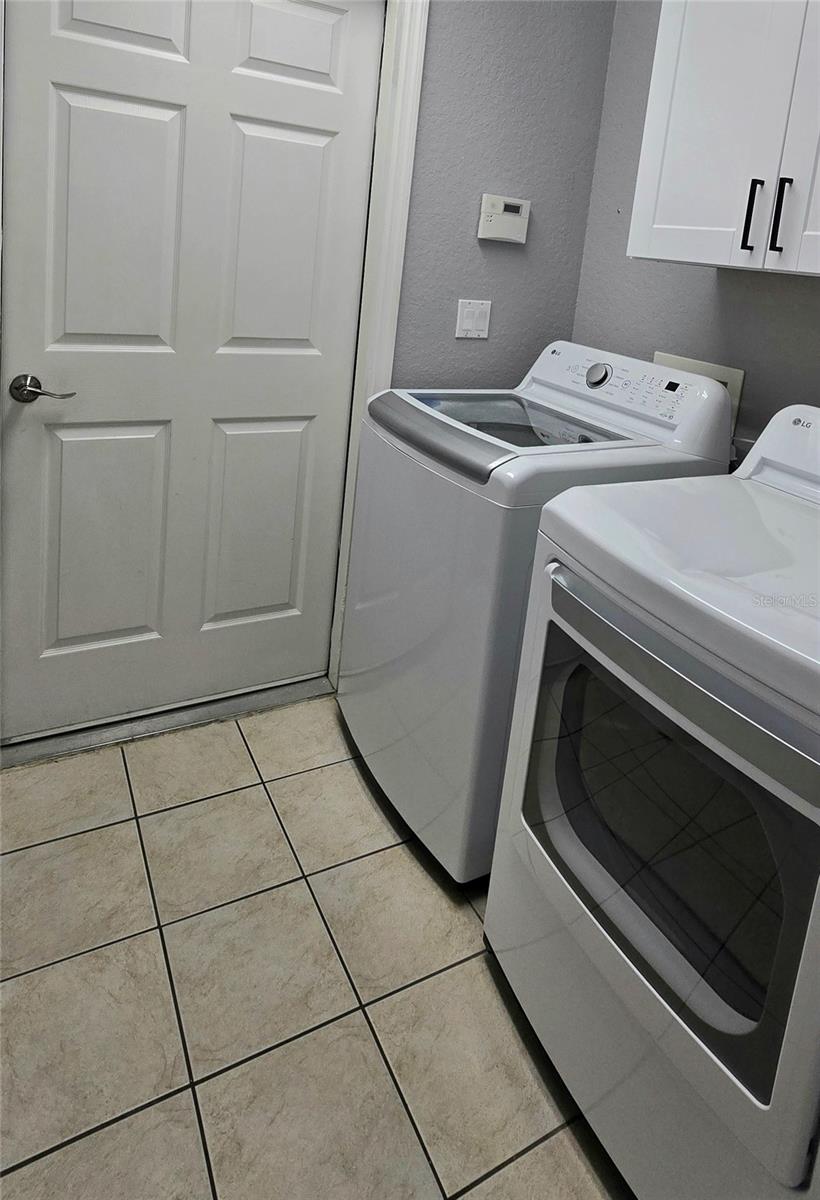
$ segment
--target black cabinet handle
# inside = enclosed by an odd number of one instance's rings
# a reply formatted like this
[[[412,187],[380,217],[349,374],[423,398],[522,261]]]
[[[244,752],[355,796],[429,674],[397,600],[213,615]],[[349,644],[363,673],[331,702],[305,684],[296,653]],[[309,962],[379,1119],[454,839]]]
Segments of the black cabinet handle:
[[[764,180],[753,178],[750,183],[740,248],[747,251],[754,251],[754,246],[748,242],[753,216],[757,190],[764,186]]]
[[[786,187],[793,184],[793,178],[787,177],[780,177],[776,195],[772,228],[769,246],[769,251],[782,252],[784,247],[778,244],[779,233]]]

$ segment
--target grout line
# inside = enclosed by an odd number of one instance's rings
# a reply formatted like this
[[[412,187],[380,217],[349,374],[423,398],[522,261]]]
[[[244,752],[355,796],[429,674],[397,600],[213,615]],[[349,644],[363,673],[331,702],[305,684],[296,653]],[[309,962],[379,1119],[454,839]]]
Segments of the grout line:
[[[179,1033],[189,1083],[193,1086],[193,1075],[189,1051],[187,1045],[179,1002],[174,981],[163,928],[162,927],[147,854],[139,820],[136,823],[150,894],[158,927],[158,932]],[[193,1105],[201,1142],[208,1177],[213,1200],[218,1200],[216,1185],[197,1094],[195,1089],[191,1086]],[[136,819],[136,804],[125,752],[121,746],[120,751],[135,817]]]
[[[0,1170],[0,1177],[4,1177],[61,1150],[94,1134],[110,1127],[170,1098],[192,1089],[187,1084],[173,1089],[78,1133],[12,1164]]]
[[[160,927],[156,924],[89,947],[57,959],[48,961],[4,977],[0,981],[0,986],[11,981],[51,967],[117,944],[156,930]]]
[[[236,724],[247,751],[251,759],[274,815],[282,831],[288,846],[293,856],[300,874],[299,879],[306,879],[305,873],[299,855],[271,797],[267,784],[263,779],[255,757],[252,752],[245,734],[237,720]],[[296,774],[302,774],[307,772],[299,772]]]
[[[271,784],[281,782],[282,780],[322,770],[332,766],[348,762],[362,762],[364,756],[353,754],[308,768],[304,768],[297,771],[290,772],[270,778],[264,779],[255,759],[253,759],[261,784]],[[251,754],[250,748],[246,739],[246,746]],[[245,735],[242,732],[243,740]]]
[[[379,1053],[424,1155],[442,1198],[446,1200],[446,1194],[429,1152],[390,1064],[363,1003],[359,991],[314,891],[309,878],[305,875],[298,855],[272,798],[266,782],[262,780],[272,808],[282,827],[289,845],[299,867],[316,909],[338,958],[356,1000],[358,1008],[367,1024]],[[257,770],[258,766],[241,728],[240,732]]]
[[[295,875],[279,882],[207,907],[203,909],[194,911],[181,917],[173,918],[162,922],[162,927],[166,929],[175,925],[223,908],[282,888],[294,883],[301,882],[304,877],[300,875]]]
[[[444,1200],[446,1193],[429,1151],[411,1111],[409,1103],[404,1094],[374,1027],[357,987],[339,946],[312,887],[309,879],[304,879],[313,900],[314,904],[347,977],[358,1003],[359,1009],[366,1023],[395,1090],[426,1159],[434,1180]]]
[[[367,1009],[362,1007],[362,1014],[369,1028],[374,1041],[385,1067],[412,1127],[426,1159],[434,1180],[444,1200],[446,1199],[447,1194],[428,1148],[411,1111],[409,1103],[402,1090],[384,1049],[380,1041]]]
[[[85,834],[127,823],[135,819],[132,814],[128,816],[81,829],[68,833],[19,846],[0,852],[0,857],[4,857],[24,851]]]
[[[305,882],[318,913],[336,953],[355,997],[358,1010],[362,1009],[362,999],[348,967],[344,959],[307,876],[298,853],[272,798],[266,781],[262,780],[262,784],[268,797],[271,808],[282,829],[288,845],[301,873],[300,878]],[[243,732],[240,727],[240,733],[245,743],[255,767],[261,778],[258,765]]]
[[[405,845],[410,841],[410,836],[402,839],[352,857],[305,873],[305,879],[311,879],[317,876],[347,865],[360,861],[392,849]]]
[[[223,1066],[210,1071],[194,1080],[194,1086],[198,1087],[222,1075],[232,1071],[285,1046],[308,1036],[360,1011],[359,1005],[355,1006],[285,1038],[265,1046]]]
[[[462,1188],[451,1194],[448,1200],[459,1200],[470,1193],[484,1182],[498,1174],[506,1168],[555,1136],[569,1127],[577,1117],[573,1117],[563,1122],[545,1134],[541,1136],[478,1177]]]
[[[371,1007],[382,1001],[401,993],[419,984],[436,977],[464,964],[487,954],[486,948],[472,953],[390,990],[363,1003],[362,1007],[367,1008]]]
[[[138,820],[174,811],[210,800],[230,795],[237,792],[250,790],[260,785],[255,781],[250,784],[241,785],[216,793],[194,798],[194,799],[146,811],[137,811],[136,816]]]

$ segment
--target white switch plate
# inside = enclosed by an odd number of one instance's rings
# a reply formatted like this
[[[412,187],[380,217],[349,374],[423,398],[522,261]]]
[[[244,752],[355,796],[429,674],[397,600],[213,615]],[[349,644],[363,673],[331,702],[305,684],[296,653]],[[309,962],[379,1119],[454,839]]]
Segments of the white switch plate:
[[[708,362],[687,358],[655,350],[653,357],[655,363],[713,378],[724,385],[729,393],[732,403],[732,429],[734,432],[746,372],[739,368],[734,368]]]
[[[491,306],[491,300],[476,300],[458,299],[457,323],[455,335],[456,338],[487,338]]]

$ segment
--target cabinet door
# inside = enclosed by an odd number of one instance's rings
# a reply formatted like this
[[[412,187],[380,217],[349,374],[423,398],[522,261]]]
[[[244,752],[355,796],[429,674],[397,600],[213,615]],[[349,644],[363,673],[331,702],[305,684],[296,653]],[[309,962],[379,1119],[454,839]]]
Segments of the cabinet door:
[[[634,256],[757,268],[763,267],[807,0],[666,0],[662,9],[627,253]]]
[[[766,268],[820,275],[820,1],[811,0],[807,13],[777,189],[783,200],[776,207],[765,263]]]

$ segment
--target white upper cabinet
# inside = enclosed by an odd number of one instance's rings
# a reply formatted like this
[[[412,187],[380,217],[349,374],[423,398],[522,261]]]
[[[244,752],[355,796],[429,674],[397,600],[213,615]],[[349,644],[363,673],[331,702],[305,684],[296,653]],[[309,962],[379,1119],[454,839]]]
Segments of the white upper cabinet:
[[[630,256],[727,266],[820,273],[820,183],[817,179],[818,141],[820,137],[820,0],[665,0],[662,8],[627,252]]]
[[[765,265],[771,269],[820,274],[820,7],[815,0],[808,7],[795,80],[793,97],[779,174],[778,185],[783,198],[769,239]]]

